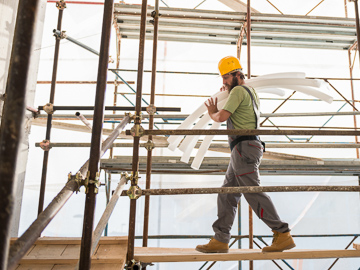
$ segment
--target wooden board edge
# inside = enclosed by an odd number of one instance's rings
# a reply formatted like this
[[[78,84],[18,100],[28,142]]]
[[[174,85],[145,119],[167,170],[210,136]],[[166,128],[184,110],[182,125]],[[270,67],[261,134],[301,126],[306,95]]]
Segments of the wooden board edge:
[[[199,253],[195,252],[186,254],[181,254],[179,251],[179,254],[167,254],[165,253],[161,255],[146,254],[142,255],[137,252],[135,248],[134,259],[147,263],[154,262],[181,262],[204,261],[229,261],[252,260],[267,260],[290,259],[312,259],[335,258],[349,258],[360,257],[360,251],[356,250],[311,250],[276,252],[266,253],[260,252],[248,253],[250,252],[238,253],[225,253],[211,254]]]
[[[79,259],[61,259],[48,258],[44,259],[23,259],[20,261],[20,265],[25,264],[33,265],[38,264],[44,265],[45,264],[54,264],[52,265],[59,264],[77,264],[78,260]],[[91,263],[94,264],[125,264],[125,263],[124,259],[114,258],[106,258],[102,259],[92,259]]]
[[[81,243],[81,237],[41,237],[36,240],[35,244],[38,245],[52,245],[50,244],[57,245],[62,245],[67,244],[72,245],[70,244],[76,245],[80,245]],[[128,240],[128,236],[112,236],[108,237],[101,237],[99,244],[127,244]],[[17,239],[18,238],[11,238],[9,243],[14,243]]]

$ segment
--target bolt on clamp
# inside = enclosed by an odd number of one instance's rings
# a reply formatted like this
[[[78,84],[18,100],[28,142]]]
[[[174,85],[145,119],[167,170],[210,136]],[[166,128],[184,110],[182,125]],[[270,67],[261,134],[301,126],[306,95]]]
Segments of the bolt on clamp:
[[[53,104],[52,103],[48,103],[43,106],[43,110],[48,114],[53,114],[54,112]]]
[[[128,263],[127,268],[128,270],[141,269],[142,269],[142,265],[140,261],[135,261],[135,259],[133,259]]]
[[[132,176],[130,175],[126,172],[122,172],[121,174],[121,178],[124,177],[126,178],[126,185],[130,179],[131,182]]]
[[[136,185],[137,186],[130,186],[130,188],[126,191],[128,192],[126,192],[130,199],[137,199],[142,196],[142,191],[140,187]]]
[[[70,172],[68,175],[68,182],[72,180],[74,180],[78,185],[78,187],[76,191],[75,189],[76,195],[79,191],[80,193],[80,187],[84,184],[84,180],[83,180],[80,172],[78,172],[74,175],[73,176]]]
[[[45,151],[49,151],[52,147],[50,145],[50,140],[42,140],[44,141],[40,142],[40,148]]]
[[[140,177],[139,178],[138,173],[136,170],[135,174],[134,176],[132,171],[129,176],[128,174],[127,176],[127,180],[129,180],[136,185],[138,184],[138,181]]]
[[[67,38],[66,31],[61,31],[60,36],[59,34],[58,38],[63,39]]]
[[[63,0],[58,1],[56,3],[56,7],[60,10],[64,10],[67,6],[66,7],[66,2]]]
[[[150,115],[154,115],[156,112],[156,106],[155,108],[154,104],[150,104],[146,109],[147,113]]]
[[[145,131],[143,127],[139,124],[135,124],[130,130],[131,135],[134,137],[142,137],[144,135],[144,131]]]
[[[84,185],[85,187],[85,193],[88,193],[89,189],[88,188],[90,184],[94,184],[94,193],[97,194],[98,192],[98,188],[100,185],[99,176],[100,176],[99,172],[97,172],[94,180],[88,178],[90,178],[90,171],[88,171],[87,174]]]
[[[149,151],[153,150],[155,147],[155,143],[154,145],[153,141],[149,140],[145,143],[144,142],[144,147]]]

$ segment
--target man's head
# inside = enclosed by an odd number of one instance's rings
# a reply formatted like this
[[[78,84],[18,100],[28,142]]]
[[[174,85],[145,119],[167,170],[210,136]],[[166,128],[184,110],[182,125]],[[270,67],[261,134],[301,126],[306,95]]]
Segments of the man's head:
[[[243,80],[246,78],[242,72],[242,68],[238,59],[232,56],[228,56],[220,60],[218,66],[220,74],[221,75],[223,79],[223,83],[226,89],[229,91],[235,86],[243,84]]]

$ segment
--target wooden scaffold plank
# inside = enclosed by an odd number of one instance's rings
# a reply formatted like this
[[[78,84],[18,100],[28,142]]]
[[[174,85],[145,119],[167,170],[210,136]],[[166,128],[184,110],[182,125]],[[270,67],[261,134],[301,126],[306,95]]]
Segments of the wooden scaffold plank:
[[[68,238],[46,237],[38,239],[28,253],[20,262],[16,270],[29,270],[33,269],[46,270],[65,270],[69,269],[73,270],[79,259],[81,238]],[[94,255],[92,257],[92,269],[121,269],[124,267],[127,253],[127,237],[102,237],[100,240]],[[12,239],[13,242],[16,239]]]
[[[153,262],[182,262],[205,261],[228,261],[251,260],[266,260],[289,259],[309,259],[332,258],[341,258],[360,257],[360,250],[294,250],[279,252],[269,252],[265,253],[260,250],[242,249],[230,249],[229,253],[202,253],[198,252],[194,249],[190,248],[144,248],[140,247],[135,249],[135,253],[134,258],[139,261],[148,263]]]

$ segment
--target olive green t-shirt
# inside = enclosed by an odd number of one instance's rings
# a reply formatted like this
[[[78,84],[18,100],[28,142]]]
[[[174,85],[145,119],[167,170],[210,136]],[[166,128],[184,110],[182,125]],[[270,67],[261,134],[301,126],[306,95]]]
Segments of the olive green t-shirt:
[[[235,129],[255,129],[256,127],[255,114],[253,109],[252,100],[249,94],[244,87],[240,86],[236,86],[231,90],[227,101],[223,109],[231,113],[230,119],[232,120],[233,125]],[[260,106],[259,99],[255,90],[251,87],[247,86],[251,92],[253,96],[258,107]]]

